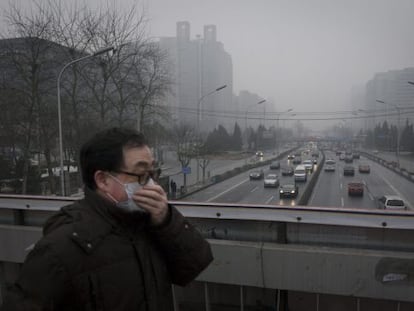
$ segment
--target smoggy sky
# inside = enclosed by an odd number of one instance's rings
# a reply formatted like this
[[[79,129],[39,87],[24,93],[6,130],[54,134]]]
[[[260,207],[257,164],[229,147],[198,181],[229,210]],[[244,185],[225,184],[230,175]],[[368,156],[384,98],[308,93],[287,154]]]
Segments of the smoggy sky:
[[[195,34],[203,34],[203,25],[212,24],[217,25],[217,37],[224,45],[226,51],[232,56],[234,89],[236,94],[241,90],[249,90],[274,103],[275,107],[265,109],[281,111],[292,107],[295,111],[321,111],[350,110],[351,88],[359,85],[363,86],[377,72],[414,67],[414,0],[212,0],[142,0],[149,18],[148,31],[151,36],[175,36],[176,21],[188,21],[191,25],[191,37],[195,38]],[[134,0],[118,0],[117,4],[127,11]],[[85,3],[99,5],[108,1],[90,0]],[[3,8],[7,0],[0,0],[0,4]]]
[[[363,85],[377,72],[414,66],[414,1],[410,0],[227,0],[180,0],[176,1],[158,0],[147,0],[150,18],[150,31],[155,36],[175,34],[175,21],[188,20],[191,24],[192,36],[202,33],[204,24],[217,24],[218,41],[223,42],[225,49],[232,55],[234,70],[234,92],[245,89],[256,93],[275,102],[277,110],[292,108],[297,111],[324,110],[350,110],[351,87]]]

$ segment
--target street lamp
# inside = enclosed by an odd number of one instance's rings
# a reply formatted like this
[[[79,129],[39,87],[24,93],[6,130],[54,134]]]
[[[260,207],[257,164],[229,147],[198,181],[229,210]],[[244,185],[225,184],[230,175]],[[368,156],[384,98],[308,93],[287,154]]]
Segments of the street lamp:
[[[259,105],[266,102],[266,100],[264,99],[262,100],[261,100],[258,102],[250,105],[246,108],[245,115],[245,130],[247,130],[247,116],[249,108],[254,106]]]
[[[276,143],[277,151],[277,155],[279,155],[279,129],[280,131],[279,126],[279,120],[281,115],[293,111],[293,109],[291,108],[287,110],[279,113],[277,115],[277,125],[276,130],[277,128],[276,135]]]
[[[292,113],[294,114],[287,115],[286,118],[291,118],[296,116],[298,114]],[[284,119],[283,126],[285,129],[286,127],[286,120],[287,120],[289,119]]]
[[[223,85],[206,94],[201,96],[198,101],[197,108],[197,136],[200,136],[200,131],[201,113],[201,106],[202,100],[208,96],[220,91],[221,90],[227,87],[227,85]],[[199,151],[199,146],[197,146],[197,182],[199,182],[199,159],[198,155]]]
[[[397,162],[398,167],[400,167],[400,128],[401,108],[394,104],[382,101],[377,99],[376,102],[381,103],[385,105],[389,105],[394,107],[397,111],[398,115],[397,136],[397,148],[396,152]]]
[[[201,108],[202,100],[208,96],[213,94],[227,87],[227,85],[223,85],[208,93],[200,97],[198,101],[197,110],[197,129],[199,133],[200,128],[201,114]]]
[[[59,136],[59,145],[60,167],[60,171],[61,193],[63,197],[65,195],[64,178],[64,173],[63,168],[64,170],[63,159],[63,141],[62,126],[61,107],[60,84],[61,78],[63,73],[67,68],[73,64],[102,54],[116,49],[112,46],[99,50],[92,54],[81,57],[82,58],[75,59],[70,62],[65,64],[59,73],[57,80],[57,96],[58,114]]]

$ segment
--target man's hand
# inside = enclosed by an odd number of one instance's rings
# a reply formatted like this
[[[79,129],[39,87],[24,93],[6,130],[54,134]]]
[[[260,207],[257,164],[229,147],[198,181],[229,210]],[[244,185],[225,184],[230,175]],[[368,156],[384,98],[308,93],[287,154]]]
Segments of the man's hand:
[[[160,225],[167,219],[169,211],[168,205],[167,196],[161,186],[153,184],[154,185],[146,185],[140,189],[133,195],[133,199],[136,203],[138,205],[147,211],[151,216],[151,221],[152,225]]]

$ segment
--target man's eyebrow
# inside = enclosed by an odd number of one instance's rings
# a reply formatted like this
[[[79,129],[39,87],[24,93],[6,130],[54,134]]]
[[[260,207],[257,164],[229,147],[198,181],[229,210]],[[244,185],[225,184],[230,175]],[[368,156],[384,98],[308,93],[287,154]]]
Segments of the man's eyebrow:
[[[155,166],[155,162],[156,164],[155,160],[153,161],[150,163],[149,163],[145,161],[140,161],[135,164],[134,167],[140,168],[141,167],[147,168],[148,167]]]

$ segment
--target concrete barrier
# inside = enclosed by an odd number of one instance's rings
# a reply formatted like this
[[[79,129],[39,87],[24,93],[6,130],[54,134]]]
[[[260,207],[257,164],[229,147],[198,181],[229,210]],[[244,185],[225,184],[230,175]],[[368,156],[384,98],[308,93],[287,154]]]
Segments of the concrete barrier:
[[[360,154],[363,155],[367,158],[378,163],[392,171],[410,181],[410,182],[414,182],[414,172],[408,172],[407,174],[407,170],[404,168],[398,168],[395,161],[387,161],[377,156],[376,156],[364,151],[360,151]]]
[[[322,153],[322,159],[315,172],[313,173],[311,178],[303,193],[300,198],[298,202],[298,205],[307,205],[310,198],[313,192],[313,190],[315,186],[321,171],[325,161],[325,155],[323,151],[321,151]]]

